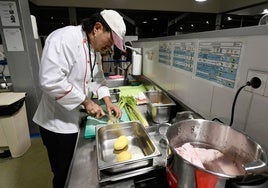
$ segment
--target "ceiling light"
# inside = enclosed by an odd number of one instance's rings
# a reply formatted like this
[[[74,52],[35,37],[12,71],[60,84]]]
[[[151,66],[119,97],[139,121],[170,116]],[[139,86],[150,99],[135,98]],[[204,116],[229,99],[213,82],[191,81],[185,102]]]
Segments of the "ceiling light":
[[[209,21],[206,21],[206,24],[209,24]]]
[[[260,14],[268,14],[268,9],[264,9],[262,13]]]
[[[157,18],[153,18],[154,21],[157,21],[159,19]]]
[[[197,2],[204,2],[208,0],[206,0],[194,0]]]
[[[228,22],[229,21],[233,19],[231,17],[227,17]]]
[[[145,24],[149,22],[146,21],[141,22]]]
[[[191,27],[194,27],[193,23],[192,25],[191,23]]]

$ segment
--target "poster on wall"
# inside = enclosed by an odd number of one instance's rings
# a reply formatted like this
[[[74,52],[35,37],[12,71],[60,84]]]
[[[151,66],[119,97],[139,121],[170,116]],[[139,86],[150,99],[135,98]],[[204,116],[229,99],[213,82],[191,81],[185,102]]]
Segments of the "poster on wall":
[[[204,42],[199,42],[198,49],[197,64],[195,76],[202,78],[229,88],[234,88],[235,86],[237,75],[241,54],[243,43],[242,41],[202,41]]]
[[[194,42],[176,42],[174,45],[173,58],[173,62],[172,66],[183,70],[185,71],[192,72],[194,71],[194,61],[195,49],[196,43]]]
[[[172,44],[169,42],[161,42],[159,45],[159,63],[167,65],[170,65],[171,64],[172,50]]]
[[[3,29],[4,35],[6,42],[7,47],[7,51],[24,51],[23,41],[22,40],[22,36],[21,32],[19,28],[10,28],[6,29]]]
[[[16,4],[16,2],[12,1],[0,1],[0,14],[2,25],[3,26],[20,26]]]
[[[158,53],[159,49],[159,44],[157,43],[149,43],[149,45],[144,46],[143,49],[143,70],[142,70],[144,75],[148,76],[149,78],[153,78],[154,74],[155,74],[154,70],[155,66],[155,63],[158,62],[158,57],[159,57]]]

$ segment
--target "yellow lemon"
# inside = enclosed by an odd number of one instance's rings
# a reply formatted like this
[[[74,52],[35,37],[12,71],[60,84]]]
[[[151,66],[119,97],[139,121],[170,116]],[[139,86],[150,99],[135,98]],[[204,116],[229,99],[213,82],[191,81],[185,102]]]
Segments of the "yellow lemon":
[[[131,153],[128,151],[123,151],[117,155],[117,162],[122,162],[128,160],[130,160],[132,157]]]
[[[125,148],[128,144],[128,138],[125,136],[123,135],[119,137],[115,140],[114,147],[115,150],[121,150]]]

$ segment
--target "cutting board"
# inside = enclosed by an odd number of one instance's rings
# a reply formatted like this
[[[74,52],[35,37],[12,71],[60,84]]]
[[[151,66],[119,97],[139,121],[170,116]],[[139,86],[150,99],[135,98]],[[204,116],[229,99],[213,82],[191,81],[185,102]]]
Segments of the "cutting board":
[[[134,96],[141,92],[145,92],[147,91],[145,87],[142,84],[138,86],[122,86],[117,88],[120,89],[120,96]]]
[[[143,93],[147,91],[145,87],[142,84],[138,86],[122,86],[117,88],[120,89],[120,96],[132,96],[136,99],[137,105],[144,104],[148,103],[147,99]]]
[[[87,118],[85,130],[84,136],[86,139],[90,139],[95,138],[96,134],[96,132],[95,130],[97,125],[106,124],[107,124],[108,119],[105,115],[103,118],[97,119],[93,117],[89,116]],[[125,122],[130,121],[130,120],[125,110],[126,109],[122,109],[122,115],[120,119],[120,122]]]

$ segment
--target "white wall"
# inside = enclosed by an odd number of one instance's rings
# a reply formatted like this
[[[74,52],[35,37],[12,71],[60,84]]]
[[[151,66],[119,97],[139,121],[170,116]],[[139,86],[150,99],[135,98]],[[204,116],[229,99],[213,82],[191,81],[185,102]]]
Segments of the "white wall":
[[[145,40],[141,40],[133,45],[137,47],[142,47],[143,51],[143,74],[186,105],[201,115],[206,119],[210,120],[216,117],[224,121],[229,125],[233,100],[237,89],[247,82],[247,75],[249,69],[259,70],[268,73],[268,26],[259,26],[240,29],[233,29],[222,31],[218,31],[189,35]],[[174,68],[173,66],[159,63],[159,45],[166,42],[167,44],[181,40],[186,41],[191,41],[216,40],[242,41],[243,45],[239,65],[235,88],[230,88],[196,77],[193,73]],[[243,90],[239,94],[236,104],[233,127],[242,131],[244,131],[262,145],[263,145],[268,152],[268,143],[266,138],[268,134],[268,127],[267,123],[268,115],[268,97],[263,96]]]

